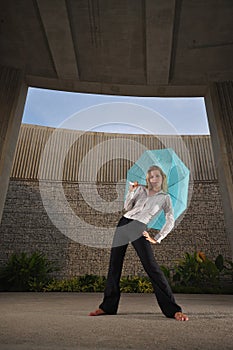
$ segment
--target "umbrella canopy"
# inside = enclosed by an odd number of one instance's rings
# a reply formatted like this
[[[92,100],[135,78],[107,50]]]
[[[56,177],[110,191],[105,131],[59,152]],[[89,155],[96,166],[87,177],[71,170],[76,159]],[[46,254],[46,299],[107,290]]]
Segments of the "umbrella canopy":
[[[174,212],[174,216],[175,220],[182,214],[187,207],[188,193],[189,177],[190,171],[183,162],[177,155],[172,148],[168,148],[164,149],[154,150],[149,150],[145,151],[132,167],[128,170],[127,175],[127,179],[125,193],[125,197],[127,193],[129,186],[129,182],[137,181],[140,185],[146,185],[146,177],[148,169],[152,166],[155,165],[159,166],[167,176],[168,189],[168,193],[171,198]],[[156,217],[154,217],[149,223],[147,227],[157,229],[161,229],[165,222],[165,216],[162,210]]]

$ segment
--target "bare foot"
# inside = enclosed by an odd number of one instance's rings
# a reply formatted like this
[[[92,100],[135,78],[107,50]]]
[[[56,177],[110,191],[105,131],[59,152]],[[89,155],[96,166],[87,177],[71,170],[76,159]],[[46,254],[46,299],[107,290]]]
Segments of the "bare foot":
[[[178,321],[188,321],[189,320],[188,316],[184,314],[181,312],[176,312],[174,316],[174,318]]]
[[[99,316],[107,314],[101,309],[98,309],[93,312],[90,312],[89,316]]]

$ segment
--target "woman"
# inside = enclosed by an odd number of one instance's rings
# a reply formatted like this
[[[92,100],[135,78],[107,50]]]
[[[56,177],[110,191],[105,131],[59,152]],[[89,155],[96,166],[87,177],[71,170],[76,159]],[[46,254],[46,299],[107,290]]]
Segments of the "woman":
[[[157,300],[162,312],[166,317],[173,318],[179,321],[187,321],[188,317],[182,312],[181,308],[176,302],[169,285],[164,275],[154,257],[150,243],[155,244],[160,243],[168,234],[174,226],[174,220],[172,204],[169,194],[167,194],[167,183],[166,176],[160,167],[156,166],[151,166],[148,171],[146,178],[147,186],[138,186],[130,185],[128,194],[127,194],[124,206],[126,212],[119,221],[114,237],[111,252],[109,268],[106,287],[104,293],[103,301],[97,310],[88,314],[91,316],[97,316],[109,314],[113,315],[117,313],[120,297],[120,280],[124,258],[127,248],[129,242],[131,242],[137,253],[141,261],[146,272],[150,278]],[[152,238],[146,230],[146,226],[152,218],[158,214],[163,209],[165,213],[166,221],[159,233]]]

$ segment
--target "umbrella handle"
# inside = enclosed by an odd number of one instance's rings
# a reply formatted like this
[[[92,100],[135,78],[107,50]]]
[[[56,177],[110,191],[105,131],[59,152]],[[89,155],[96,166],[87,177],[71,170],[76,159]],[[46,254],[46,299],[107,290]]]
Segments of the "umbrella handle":
[[[139,186],[139,183],[137,181],[133,182],[129,181],[129,184],[135,188]]]

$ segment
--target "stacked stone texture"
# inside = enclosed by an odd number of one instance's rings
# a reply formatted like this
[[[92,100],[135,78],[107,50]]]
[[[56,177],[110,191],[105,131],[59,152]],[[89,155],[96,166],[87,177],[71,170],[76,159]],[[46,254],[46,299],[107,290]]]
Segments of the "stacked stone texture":
[[[112,232],[123,211],[117,211],[113,213],[105,213],[94,209],[86,203],[81,194],[77,183],[66,182],[62,184],[68,205],[66,210],[54,212],[62,230],[58,229],[51,220],[46,211],[41,198],[38,181],[11,179],[8,190],[0,231],[0,264],[4,263],[13,252],[26,252],[31,253],[35,251],[42,252],[61,269],[55,273],[55,277],[64,278],[87,274],[107,275],[107,271],[110,253],[110,246],[103,248],[91,244],[86,245],[69,238],[76,229],[82,237],[88,236],[93,244],[102,228],[108,228]],[[152,246],[158,263],[172,268],[176,262],[184,256],[185,252],[203,251],[212,261],[219,253],[230,260],[231,254],[230,247],[226,234],[218,182],[214,181],[195,181],[190,202],[182,221],[173,230],[160,244]],[[122,275],[145,275],[143,268],[133,248],[129,245],[125,259]],[[103,183],[98,186],[99,195],[106,201],[116,200],[117,195],[115,185],[111,183]],[[75,227],[76,221],[72,220],[67,223],[65,216],[71,210],[79,220],[79,227]],[[58,183],[47,182],[48,197],[53,196]],[[91,189],[97,184],[89,184],[90,189],[88,201],[95,203],[96,199]],[[86,230],[86,223],[93,226],[92,230]]]

